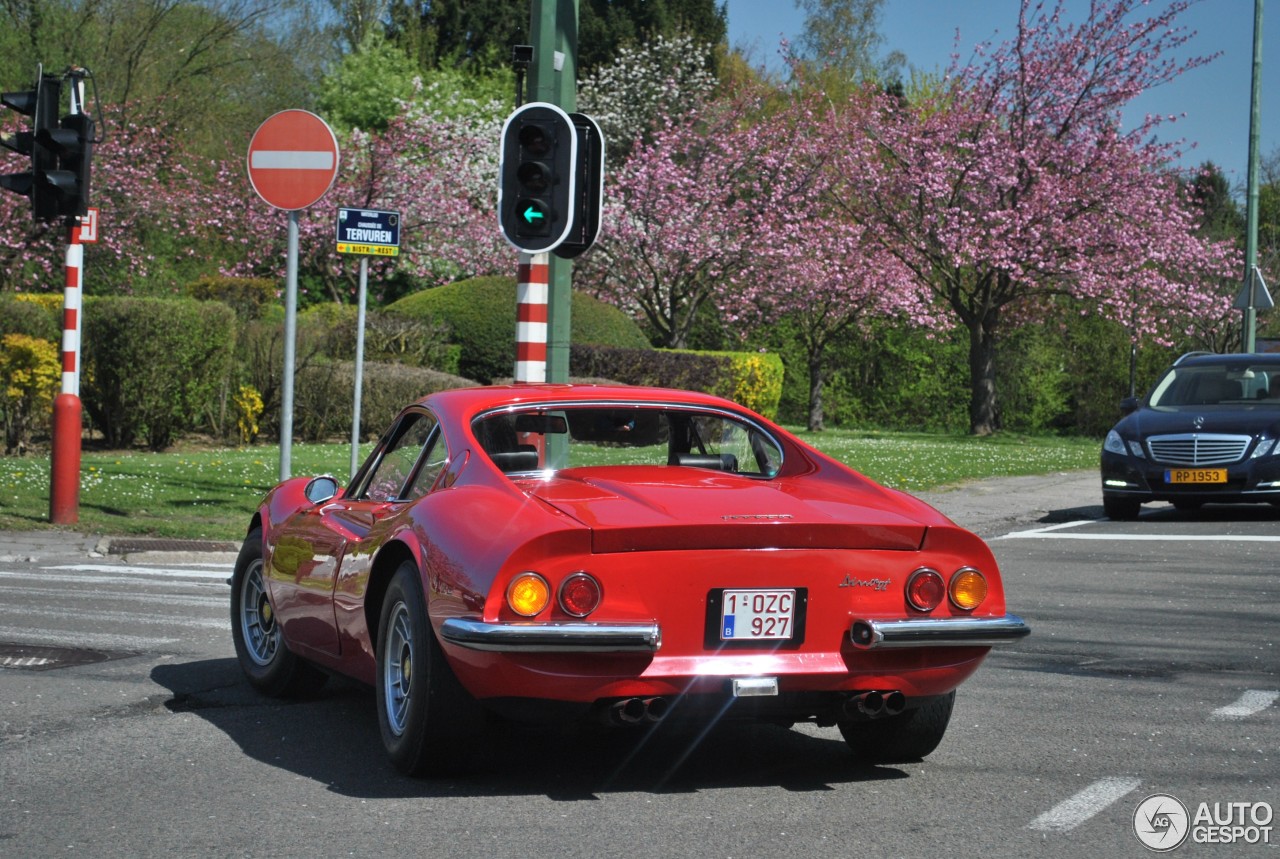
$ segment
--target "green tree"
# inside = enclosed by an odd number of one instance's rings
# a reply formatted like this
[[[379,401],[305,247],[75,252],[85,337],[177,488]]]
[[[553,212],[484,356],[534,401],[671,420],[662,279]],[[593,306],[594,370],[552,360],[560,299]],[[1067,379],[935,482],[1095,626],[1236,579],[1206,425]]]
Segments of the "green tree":
[[[17,0],[0,4],[0,75],[6,88],[33,83],[38,63],[50,74],[76,65],[95,73],[88,93],[91,110],[99,100],[120,110],[119,122],[169,126],[207,151],[221,155],[230,140],[240,144],[268,114],[284,107],[310,106],[311,81],[334,54],[321,37],[322,29],[311,20],[311,4],[303,0]]]
[[[414,95],[416,67],[401,49],[389,43],[381,33],[374,31],[367,35],[356,50],[346,55],[336,69],[321,81],[318,105],[324,116],[340,130],[384,131],[392,117],[401,111],[401,103]]]
[[[795,0],[795,6],[806,13],[804,29],[797,43],[797,58],[812,68],[822,70],[827,83],[859,84],[864,82],[893,83],[900,79],[907,58],[897,50],[881,56],[885,40],[879,31],[879,22],[884,0]]]
[[[727,42],[727,4],[713,0],[581,0],[579,17],[579,46],[578,67],[581,73],[587,73],[602,65],[612,62],[623,47],[652,41],[660,36],[674,37],[683,33],[699,44],[721,46]]]
[[[392,0],[389,11],[388,37],[398,46],[424,71],[460,66],[471,72],[480,72],[508,66],[510,59],[509,46],[527,40],[530,17],[529,0]]]
[[[1191,203],[1200,214],[1202,232],[1215,239],[1230,239],[1242,241],[1245,229],[1245,218],[1233,196],[1227,180],[1220,167],[1212,162],[1204,162],[1197,173],[1186,184],[1186,192]]]

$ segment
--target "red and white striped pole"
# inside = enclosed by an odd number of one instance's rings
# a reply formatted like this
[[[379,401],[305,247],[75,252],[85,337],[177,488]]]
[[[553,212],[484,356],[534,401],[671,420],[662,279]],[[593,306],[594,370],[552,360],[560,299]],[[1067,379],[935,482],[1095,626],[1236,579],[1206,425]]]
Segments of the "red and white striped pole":
[[[81,460],[81,422],[82,408],[79,396],[79,362],[81,323],[83,248],[81,241],[81,229],[77,219],[68,229],[61,357],[61,390],[54,403],[51,460],[50,521],[55,524],[74,524],[78,522],[78,503]]]
[[[516,354],[514,377],[516,384],[538,384],[546,382],[547,355],[549,276],[549,256],[546,252],[533,254],[520,253],[519,258],[517,293]]]

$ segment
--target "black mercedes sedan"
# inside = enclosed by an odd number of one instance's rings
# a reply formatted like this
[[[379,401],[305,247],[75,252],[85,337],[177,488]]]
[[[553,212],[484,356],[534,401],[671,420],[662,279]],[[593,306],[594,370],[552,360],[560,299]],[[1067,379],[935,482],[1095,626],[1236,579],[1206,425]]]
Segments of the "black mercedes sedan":
[[[1167,500],[1181,510],[1193,510],[1207,502],[1280,502],[1280,354],[1217,354],[1193,353],[1180,358],[1162,376],[1144,398],[1126,398],[1121,405],[1125,415],[1107,434],[1101,454],[1102,491],[1106,515],[1113,519],[1135,519],[1143,502]]]

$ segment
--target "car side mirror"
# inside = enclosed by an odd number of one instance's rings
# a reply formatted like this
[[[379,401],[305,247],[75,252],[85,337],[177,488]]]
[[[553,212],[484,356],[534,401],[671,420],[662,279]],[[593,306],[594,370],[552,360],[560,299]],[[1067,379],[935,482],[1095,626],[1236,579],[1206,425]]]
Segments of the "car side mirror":
[[[304,496],[314,504],[319,504],[329,500],[337,494],[338,484],[335,478],[326,475],[314,478],[307,483],[304,489]]]
[[[1120,402],[1120,410],[1123,415],[1129,415],[1137,410],[1140,402],[1139,398],[1132,396],[1123,398]]]

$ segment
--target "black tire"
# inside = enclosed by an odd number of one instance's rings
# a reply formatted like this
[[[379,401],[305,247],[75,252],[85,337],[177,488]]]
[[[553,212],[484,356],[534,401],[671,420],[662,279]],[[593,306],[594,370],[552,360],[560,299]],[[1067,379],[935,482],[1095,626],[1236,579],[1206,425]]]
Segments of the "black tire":
[[[472,743],[483,720],[478,706],[456,679],[430,627],[417,569],[411,561],[401,564],[387,589],[380,616],[377,646],[376,692],[378,720],[384,746],[394,766],[403,773],[416,776],[457,773],[467,768],[472,755]]]
[[[255,529],[247,535],[238,555],[232,580],[230,611],[234,646],[240,666],[251,685],[264,694],[274,697],[291,697],[311,694],[319,690],[327,680],[327,675],[289,651],[284,641],[272,606],[267,597],[263,575],[263,553],[261,529]]]
[[[1132,521],[1138,518],[1142,502],[1128,498],[1104,496],[1104,511],[1108,518],[1117,521]]]
[[[899,714],[869,721],[841,720],[837,723],[840,731],[851,751],[859,762],[877,764],[897,763],[920,760],[935,750],[944,737],[954,705],[955,690],[948,694],[935,698],[918,708],[905,711]]]

